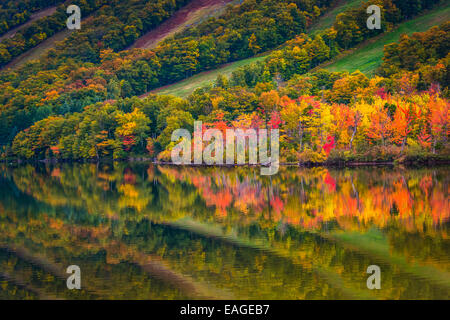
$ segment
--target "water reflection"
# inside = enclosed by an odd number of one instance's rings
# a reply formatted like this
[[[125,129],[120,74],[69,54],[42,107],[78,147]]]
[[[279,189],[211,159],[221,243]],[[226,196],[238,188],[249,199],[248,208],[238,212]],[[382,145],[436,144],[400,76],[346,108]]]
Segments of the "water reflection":
[[[0,298],[125,299],[181,299],[185,298],[290,299],[397,298],[448,299],[450,290],[449,202],[448,197],[449,168],[419,169],[366,168],[345,170],[282,168],[276,176],[261,177],[257,168],[193,168],[121,163],[115,164],[56,165],[1,167],[0,186]],[[65,268],[72,264],[80,265],[83,274],[81,291],[67,291]],[[366,286],[366,268],[373,264],[380,265],[382,272],[382,290],[368,290]]]

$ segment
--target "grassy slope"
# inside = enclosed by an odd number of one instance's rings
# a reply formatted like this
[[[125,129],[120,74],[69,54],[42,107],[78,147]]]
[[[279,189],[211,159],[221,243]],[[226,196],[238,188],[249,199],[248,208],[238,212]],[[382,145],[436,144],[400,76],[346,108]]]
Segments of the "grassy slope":
[[[61,31],[46,39],[41,43],[15,58],[1,69],[7,69],[9,68],[14,69],[19,67],[29,61],[33,60],[37,60],[48,50],[55,47],[56,43],[65,40],[74,30],[65,29]],[[92,15],[82,20],[82,25],[92,19]]]
[[[438,25],[450,19],[450,8],[444,4],[421,16],[403,23],[393,31],[382,35],[374,40],[370,40],[363,43],[350,53],[337,58],[337,59],[330,64],[323,65],[324,68],[330,71],[346,71],[353,72],[357,70],[367,74],[373,74],[375,70],[379,67],[382,62],[384,46],[391,43],[398,41],[401,34],[411,34],[415,32],[423,32],[434,26]]]
[[[200,73],[194,76],[171,85],[156,89],[151,93],[155,93],[167,95],[174,95],[180,97],[186,97],[198,88],[212,84],[219,74],[229,76],[232,72],[241,67],[257,61],[263,60],[270,54],[266,53],[259,56],[241,60],[231,63],[213,70]],[[354,0],[346,1],[342,0],[332,9],[326,14],[320,18],[318,22],[311,27],[310,32],[313,33],[331,27],[337,15],[342,12],[363,2],[363,0]]]
[[[34,13],[31,15],[29,20],[23,24],[16,27],[10,30],[1,36],[0,37],[0,41],[2,41],[5,39],[14,37],[15,34],[19,31],[29,26],[34,22],[42,18],[47,17],[55,13],[57,8],[57,6],[53,6],[51,7],[50,7]]]
[[[320,18],[318,22],[311,27],[310,32],[314,34],[315,32],[326,29],[332,27],[337,15],[362,3],[365,0],[340,0],[335,7],[328,12]]]
[[[29,61],[39,59],[44,52],[54,47],[57,41],[62,41],[70,34],[70,30],[66,29],[57,33],[53,36],[43,41],[43,42],[24,53],[14,59],[4,67],[5,69],[10,68],[15,68],[19,67]]]
[[[208,71],[203,72],[174,84],[163,87],[152,91],[151,93],[155,93],[167,95],[174,95],[180,97],[186,97],[196,89],[202,87],[212,84],[219,74],[230,76],[232,72],[241,67],[245,65],[265,59],[267,56],[267,54],[262,56],[249,58],[231,63],[214,70]]]

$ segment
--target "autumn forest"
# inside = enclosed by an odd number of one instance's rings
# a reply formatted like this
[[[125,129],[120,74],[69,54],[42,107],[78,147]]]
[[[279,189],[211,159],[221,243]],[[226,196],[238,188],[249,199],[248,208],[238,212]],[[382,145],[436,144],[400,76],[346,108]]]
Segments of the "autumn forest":
[[[167,160],[172,148],[170,136],[175,128],[192,128],[195,119],[221,130],[234,127],[249,128],[278,127],[281,131],[280,147],[286,163],[368,161],[448,161],[448,106],[449,24],[445,23],[425,32],[402,36],[398,41],[385,47],[383,62],[373,75],[366,75],[359,72],[329,72],[319,67],[346,50],[392,29],[399,23],[432,7],[433,1],[412,1],[415,5],[405,6],[404,1],[382,0],[374,1],[383,7],[382,30],[370,30],[365,26],[367,2],[339,14],[333,26],[310,35],[307,30],[332,5],[330,1],[245,1],[239,5],[229,5],[221,16],[208,19],[162,42],[153,51],[142,49],[123,50],[142,34],[168,17],[183,1],[161,1],[152,5],[137,1],[108,3],[83,1],[80,5],[94,12],[82,28],[48,51],[37,61],[31,61],[17,68],[5,68],[0,75],[0,140],[2,158],[35,159],[125,159],[131,157]],[[256,55],[271,49],[266,59],[237,69],[230,77],[219,76],[211,86],[199,88],[186,98],[162,96],[148,92],[156,88],[228,62]],[[34,45],[27,42],[38,34],[51,35],[57,28],[41,26],[31,26],[2,43],[5,63],[17,53],[11,52]],[[58,11],[47,19],[58,20]],[[23,46],[13,42],[23,38]]]

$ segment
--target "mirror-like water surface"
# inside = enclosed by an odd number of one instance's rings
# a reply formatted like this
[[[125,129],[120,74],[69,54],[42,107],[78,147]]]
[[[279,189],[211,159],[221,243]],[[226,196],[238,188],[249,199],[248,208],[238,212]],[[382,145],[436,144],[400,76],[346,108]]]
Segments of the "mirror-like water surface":
[[[0,299],[195,299],[199,298],[258,299],[450,299],[450,243],[449,168],[416,169],[368,168],[336,170],[321,168],[304,169],[283,167],[274,177],[260,177],[258,168],[193,168],[121,163],[117,164],[97,164],[0,167]],[[81,290],[68,290],[66,285],[68,265],[78,265],[81,269]],[[378,265],[381,270],[381,289],[369,290],[366,283],[369,276],[366,272],[369,265]]]

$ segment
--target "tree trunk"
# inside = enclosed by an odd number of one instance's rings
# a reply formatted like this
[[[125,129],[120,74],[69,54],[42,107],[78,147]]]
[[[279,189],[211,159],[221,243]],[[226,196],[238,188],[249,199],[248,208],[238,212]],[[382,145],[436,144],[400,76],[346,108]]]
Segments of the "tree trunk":
[[[437,137],[434,137],[432,152],[434,154],[436,154],[436,147],[437,141]]]
[[[357,131],[357,125],[355,125],[354,128],[350,141],[349,149],[352,150],[353,146],[353,141]]]
[[[300,152],[302,152],[303,146],[302,139],[303,141],[303,128],[301,122],[299,122],[299,146]]]
[[[405,146],[407,141],[407,137],[405,137],[402,142],[401,151],[402,155],[403,154]]]

